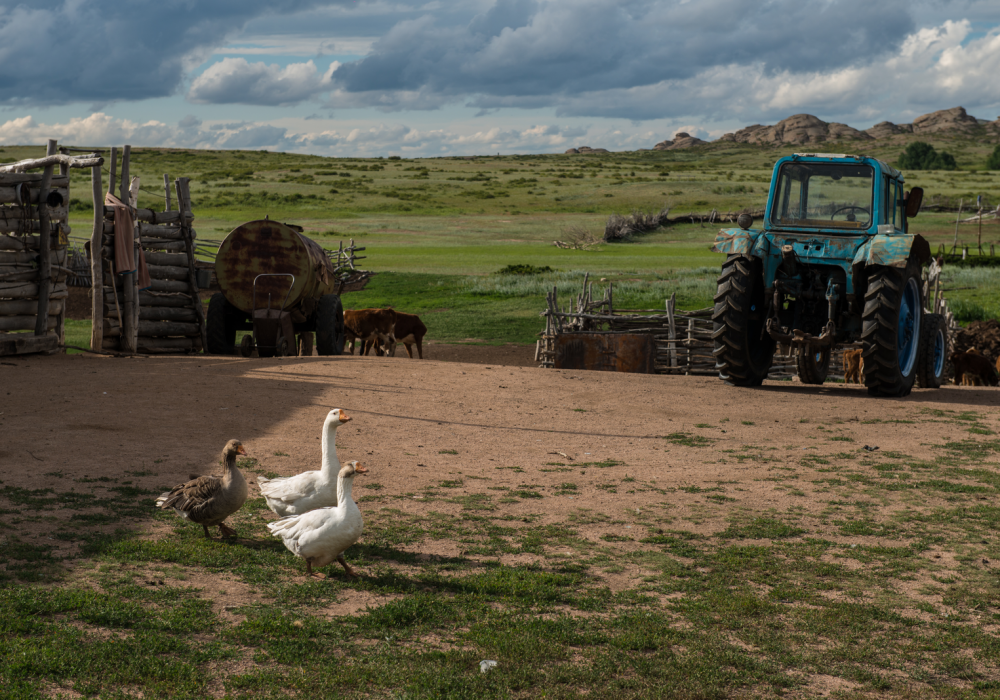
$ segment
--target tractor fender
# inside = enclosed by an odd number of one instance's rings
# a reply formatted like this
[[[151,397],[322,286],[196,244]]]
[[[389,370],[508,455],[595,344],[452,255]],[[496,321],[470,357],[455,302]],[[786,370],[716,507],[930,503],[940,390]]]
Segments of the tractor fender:
[[[752,255],[758,239],[763,232],[762,230],[746,230],[739,228],[721,229],[718,233],[711,251],[719,253],[745,255]]]
[[[920,235],[912,235],[888,234],[878,233],[859,247],[852,262],[853,268],[859,265],[872,266],[885,266],[901,268],[905,268],[911,259],[922,265],[930,259],[931,255],[929,243]]]

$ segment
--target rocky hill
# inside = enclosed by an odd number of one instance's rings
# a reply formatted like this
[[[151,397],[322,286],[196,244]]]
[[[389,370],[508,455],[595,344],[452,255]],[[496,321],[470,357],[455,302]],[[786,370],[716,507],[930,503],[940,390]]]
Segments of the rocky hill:
[[[724,134],[718,141],[724,141],[772,146],[811,144],[842,140],[864,141],[890,138],[900,134],[927,134],[947,132],[972,136],[979,135],[990,140],[1000,138],[1000,116],[994,122],[977,118],[968,114],[962,106],[937,111],[923,115],[906,124],[897,124],[887,121],[881,122],[865,130],[859,130],[842,123],[826,122],[813,115],[807,114],[793,115],[770,126],[757,124],[745,127],[735,132]],[[659,142],[651,149],[659,151],[685,149],[708,143],[685,132],[678,132],[672,139]],[[566,154],[607,153],[607,149],[582,146],[565,150]]]
[[[718,140],[742,143],[774,145],[819,143],[834,140],[869,140],[886,138],[899,134],[927,134],[941,132],[957,132],[971,135],[981,130],[992,136],[1000,135],[1000,118],[991,122],[968,115],[965,109],[960,106],[923,115],[908,124],[896,124],[884,121],[864,131],[857,130],[845,124],[825,122],[815,116],[806,114],[793,115],[772,126],[754,125],[724,135]]]

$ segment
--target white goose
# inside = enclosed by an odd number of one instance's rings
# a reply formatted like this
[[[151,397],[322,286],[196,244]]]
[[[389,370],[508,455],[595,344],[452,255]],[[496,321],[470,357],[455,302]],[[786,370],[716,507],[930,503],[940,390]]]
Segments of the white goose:
[[[290,551],[306,561],[306,575],[324,579],[324,574],[312,572],[313,566],[322,567],[336,560],[343,566],[348,576],[355,579],[356,575],[343,557],[344,551],[359,539],[364,528],[361,513],[352,497],[352,484],[355,475],[367,473],[366,469],[356,461],[350,461],[339,472],[337,485],[338,503],[337,507],[324,507],[301,514],[284,517],[267,525],[271,533],[281,538]]]
[[[332,409],[325,420],[322,435],[322,461],[320,469],[304,472],[294,476],[269,479],[258,476],[257,480],[261,492],[268,506],[273,512],[282,517],[304,513],[322,507],[335,506],[339,503],[338,494],[339,488],[337,474],[341,467],[337,455],[335,443],[335,432],[340,425],[352,420],[342,409]]]

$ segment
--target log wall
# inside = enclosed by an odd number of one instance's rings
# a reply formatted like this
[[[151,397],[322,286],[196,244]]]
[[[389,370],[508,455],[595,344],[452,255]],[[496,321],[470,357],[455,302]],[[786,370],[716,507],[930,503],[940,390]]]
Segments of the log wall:
[[[177,209],[173,209],[168,176],[164,175],[166,211],[135,209],[135,249],[143,252],[150,274],[152,286],[144,291],[137,288],[137,274],[119,275],[114,272],[115,231],[113,208],[103,206],[104,197],[97,172],[94,192],[100,192],[100,217],[95,211],[95,224],[90,246],[97,273],[92,288],[94,296],[94,323],[92,345],[110,351],[149,353],[171,353],[200,352],[204,345],[204,320],[195,271],[193,215],[191,211],[188,178],[180,178],[175,181]],[[122,178],[127,177],[127,151],[123,155]],[[123,180],[121,190],[126,193],[128,188]]]
[[[65,300],[68,296],[67,281],[71,273],[68,263],[68,236],[69,168],[103,162],[98,156],[82,159],[55,155],[56,141],[49,140],[46,157],[38,160],[4,165],[0,174],[0,336],[0,354],[54,350],[64,344]],[[43,168],[35,172],[22,172],[34,168]],[[37,339],[29,343],[28,336]]]

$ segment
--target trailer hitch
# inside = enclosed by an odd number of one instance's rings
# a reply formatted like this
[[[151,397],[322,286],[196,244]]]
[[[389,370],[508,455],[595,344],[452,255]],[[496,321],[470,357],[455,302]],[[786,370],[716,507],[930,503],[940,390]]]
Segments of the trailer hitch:
[[[765,325],[765,329],[769,336],[779,344],[780,350],[779,355],[789,357],[796,351],[804,350],[810,352],[832,347],[835,343],[837,333],[834,318],[837,302],[840,297],[840,285],[830,278],[827,286],[825,297],[828,303],[828,320],[821,334],[817,336],[795,328],[790,332],[780,325],[778,312],[782,304],[780,286],[776,283],[771,306],[771,314]],[[795,254],[790,255],[785,255],[786,260]],[[791,252],[783,249],[783,253]]]

